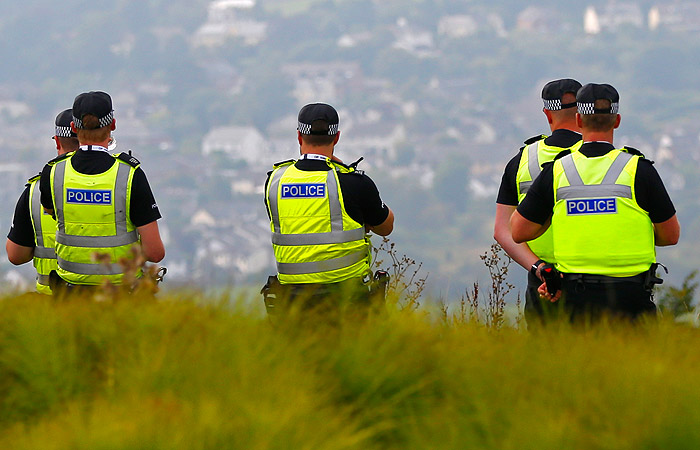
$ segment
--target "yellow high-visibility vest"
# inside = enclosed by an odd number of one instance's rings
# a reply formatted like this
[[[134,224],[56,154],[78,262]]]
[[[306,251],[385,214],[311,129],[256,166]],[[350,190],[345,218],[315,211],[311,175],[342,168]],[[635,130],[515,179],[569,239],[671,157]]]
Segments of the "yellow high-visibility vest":
[[[57,227],[56,222],[53,217],[45,212],[41,204],[39,185],[40,174],[29,180],[29,204],[30,216],[34,232],[35,246],[33,260],[33,264],[37,272],[36,285],[37,292],[44,294],[51,295],[52,293],[49,282],[50,271],[58,269],[55,248],[55,236]]]
[[[541,172],[541,165],[547,162],[553,161],[558,154],[567,149],[573,152],[577,151],[582,145],[582,141],[579,141],[571,147],[565,148],[550,146],[544,143],[545,137],[544,136],[539,141],[532,142],[524,147],[521,156],[516,179],[516,185],[518,196],[518,203],[522,202],[534,180]],[[555,258],[553,244],[553,224],[540,236],[533,240],[527,242],[527,244],[535,255],[548,262],[554,262]]]
[[[125,268],[118,262],[123,258],[132,258],[131,248],[139,243],[140,237],[130,218],[131,190],[133,177],[138,164],[132,165],[114,155],[115,163],[104,173],[92,175],[79,173],[72,166],[72,156],[53,163],[51,171],[51,189],[57,222],[56,249],[59,276],[69,283],[84,285],[97,285],[107,280],[114,284],[121,284]],[[102,260],[95,259],[98,254],[106,255]]]
[[[337,173],[349,173],[355,170],[335,163],[328,158],[326,162],[332,170],[322,171],[303,171],[296,168],[293,161],[277,164],[270,176],[266,194],[267,205],[271,216],[272,243],[277,266],[279,282],[283,284],[298,283],[335,283],[370,274],[371,253],[369,239],[365,233],[364,225],[355,221],[347,214]]]
[[[555,203],[552,220],[556,266],[561,272],[592,274],[620,277],[633,276],[646,271],[655,260],[654,228],[647,212],[637,204],[634,182],[640,157],[615,149],[602,156],[589,158],[577,151],[554,162],[554,189]]]

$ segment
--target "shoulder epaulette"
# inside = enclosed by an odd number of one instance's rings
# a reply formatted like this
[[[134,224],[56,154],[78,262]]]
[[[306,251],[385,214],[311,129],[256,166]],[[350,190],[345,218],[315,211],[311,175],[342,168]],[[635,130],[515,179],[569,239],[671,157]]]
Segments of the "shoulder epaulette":
[[[352,163],[348,164],[343,163],[338,161],[332,160],[330,162],[332,166],[335,166],[335,171],[339,173],[346,174],[352,174],[363,175],[364,171],[356,169],[357,164],[358,164],[365,158],[361,157],[356,161]]]
[[[632,147],[624,146],[621,150],[636,156],[640,156],[641,158],[645,158],[644,154],[640,151],[637,149]]]
[[[47,164],[52,165],[53,165],[61,161],[70,157],[75,153],[73,152],[69,152],[62,155],[60,155],[50,160]]]
[[[41,178],[41,173],[38,174],[33,176],[28,179],[27,184],[29,184]]]
[[[277,167],[291,163],[293,163],[296,161],[293,159],[289,159],[287,160],[281,161],[273,164],[273,167]]]
[[[116,158],[130,165],[135,168],[136,168],[140,165],[140,161],[128,153],[122,152]]]
[[[524,144],[527,145],[534,143],[546,138],[546,136],[544,135],[536,135],[538,136],[534,136],[524,141]]]

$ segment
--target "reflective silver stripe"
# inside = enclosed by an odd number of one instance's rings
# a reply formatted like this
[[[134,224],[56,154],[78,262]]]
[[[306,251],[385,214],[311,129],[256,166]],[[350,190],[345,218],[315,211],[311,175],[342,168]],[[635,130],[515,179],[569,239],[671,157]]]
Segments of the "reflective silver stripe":
[[[49,281],[50,277],[47,275],[37,275],[37,282],[40,284],[45,286],[49,286],[50,282]]]
[[[523,194],[527,194],[533,182],[534,181],[527,181],[523,182],[520,182],[519,185],[520,193]]]
[[[340,204],[339,195],[339,189],[335,170],[331,169],[327,174],[326,184],[328,187],[328,196],[330,215],[331,227],[331,231],[343,231],[343,226],[342,209]]]
[[[127,194],[129,174],[132,166],[117,161],[118,167],[115,185],[114,213],[116,224],[116,235],[119,236],[127,233]]]
[[[125,234],[113,236],[80,236],[68,235],[63,232],[57,232],[56,238],[56,242],[60,244],[72,247],[112,248],[131,244],[137,242],[139,238],[138,231],[134,230]]]
[[[337,244],[345,243],[364,239],[365,233],[363,227],[358,229],[345,231],[336,231],[325,233],[291,234],[272,233],[272,243],[276,245],[296,246],[307,245],[314,245]]]
[[[538,152],[539,145],[541,140],[528,145],[528,167],[531,180],[533,180],[538,176],[541,171],[541,168],[539,163]]]
[[[279,185],[282,177],[286,171],[291,166],[286,166],[274,171],[268,187],[268,201],[270,209],[271,221],[273,225],[274,232],[279,233],[281,230],[279,217],[278,196]]]
[[[616,185],[594,185],[572,186],[561,187],[557,189],[557,199],[572,199],[597,198],[613,196],[623,198],[632,198],[631,187],[629,186],[614,184]]]
[[[65,176],[65,170],[66,160],[63,160],[55,165],[53,178],[54,202],[54,208],[59,232],[65,232],[65,226],[63,202],[63,192]]]
[[[568,155],[561,159],[562,165],[570,186],[583,186],[584,184],[582,179],[579,173],[576,168],[572,155]]]
[[[56,259],[56,256],[55,249],[51,248],[41,247],[37,246],[34,250],[34,257],[38,258],[51,259]]]
[[[619,177],[627,163],[629,162],[633,155],[625,152],[620,152],[608,170],[601,184],[606,185],[611,185],[615,183]]]
[[[31,213],[34,225],[34,231],[36,239],[36,247],[44,248],[44,243],[42,225],[42,221],[41,221],[43,209],[41,204],[40,197],[39,182],[37,181],[32,186],[31,199],[32,197],[31,206]],[[35,255],[36,257],[36,250]]]
[[[59,257],[57,258],[59,267],[62,269],[72,273],[83,275],[118,275],[123,273],[123,268],[118,264],[104,264],[100,263],[90,264],[67,261]]]
[[[561,187],[557,189],[557,199],[596,198],[608,196],[613,196],[623,198],[632,198],[631,186],[618,184],[614,184],[633,155],[624,152],[620,152],[609,168],[600,184],[592,185],[585,185],[582,180],[578,171],[573,161],[573,158],[569,156],[562,158],[562,166],[571,186]]]
[[[315,262],[293,263],[277,263],[278,273],[286,275],[298,275],[318,273],[346,268],[364,260],[367,256],[367,251],[363,250],[338,258]]]
[[[541,141],[538,141],[527,146],[528,156],[528,172],[530,177],[530,181],[524,181],[519,183],[519,189],[521,194],[527,194],[534,180],[538,176],[541,171],[541,168],[539,164],[538,151],[539,145]]]

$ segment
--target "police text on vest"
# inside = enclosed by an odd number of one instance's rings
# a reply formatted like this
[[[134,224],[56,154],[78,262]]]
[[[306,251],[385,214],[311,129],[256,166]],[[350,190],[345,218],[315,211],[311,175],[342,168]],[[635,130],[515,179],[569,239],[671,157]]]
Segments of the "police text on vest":
[[[597,198],[595,199],[589,199],[567,200],[567,215],[577,215],[600,214],[616,214],[617,212],[616,198]]]
[[[300,183],[298,184],[282,184],[281,189],[281,198],[325,198],[325,183]]]
[[[112,201],[112,192],[109,190],[100,190],[78,189],[67,189],[66,198],[66,202],[72,204],[88,204],[109,205]]]

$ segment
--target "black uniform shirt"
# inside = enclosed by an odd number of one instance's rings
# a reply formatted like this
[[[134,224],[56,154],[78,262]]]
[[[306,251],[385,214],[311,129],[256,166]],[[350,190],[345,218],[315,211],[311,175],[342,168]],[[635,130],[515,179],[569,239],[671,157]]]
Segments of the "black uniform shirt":
[[[356,172],[354,173],[338,173],[338,177],[346,211],[351,218],[360,224],[372,226],[381,225],[387,218],[389,214],[389,209],[382,201],[375,183],[366,174]],[[294,164],[297,169],[304,171],[322,171],[331,169],[324,160],[302,159]],[[265,184],[266,189],[269,182],[270,171]],[[268,204],[265,198],[266,210]]]
[[[144,172],[139,167],[135,170],[132,182],[131,191],[130,218],[132,223],[137,227],[146,225],[161,218],[159,210]],[[92,175],[103,173],[110,169],[113,164],[117,164],[114,157],[106,152],[93,150],[81,150],[77,150],[71,161],[73,168],[80,173]],[[47,209],[55,209],[50,189],[50,178],[51,166],[47,164],[43,169],[40,181],[41,203]]]
[[[16,205],[13,221],[7,238],[16,244],[27,247],[35,247],[35,243],[34,232],[31,220],[29,201],[29,186],[27,184]]]
[[[642,158],[639,161],[634,182],[637,202],[641,208],[648,212],[652,223],[661,223],[671,218],[676,213],[675,208],[658,173],[650,161]],[[516,210],[526,219],[539,224],[544,224],[554,211],[553,163],[548,163],[543,166],[541,174],[533,183],[526,197]],[[615,148],[612,144],[604,142],[589,142],[583,144],[579,150],[585,157],[596,157],[604,155]]]
[[[524,147],[522,147],[516,156],[511,159],[506,166],[500,185],[496,203],[501,204],[514,206],[518,206],[517,173],[522,153]],[[547,137],[544,141],[546,145],[566,149],[572,146],[581,140],[581,134],[567,129],[557,129],[552,132],[551,136]]]

